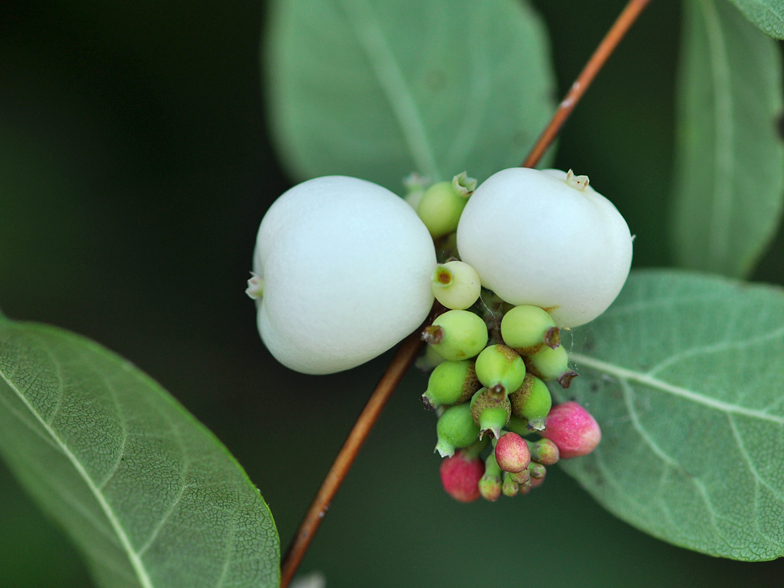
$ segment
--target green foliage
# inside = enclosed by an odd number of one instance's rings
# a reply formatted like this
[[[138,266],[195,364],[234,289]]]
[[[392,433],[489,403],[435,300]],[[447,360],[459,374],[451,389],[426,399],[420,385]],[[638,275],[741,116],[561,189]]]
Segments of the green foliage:
[[[12,322],[0,316],[0,452],[15,475],[48,514],[64,527],[85,555],[97,585],[109,588],[152,587],[278,586],[279,541],[273,519],[262,497],[226,449],[164,390],[128,362],[88,340],[48,326]]]
[[[635,273],[612,308],[589,325],[575,330],[572,359],[580,374],[567,393],[588,408],[602,426],[603,438],[595,453],[563,464],[603,506],[633,525],[666,541],[713,555],[753,561],[777,558],[784,552],[784,529],[780,523],[784,500],[784,405],[782,393],[784,370],[784,293],[780,288],[748,285],[719,278],[663,270]]]
[[[297,179],[333,174],[350,175],[374,181],[400,193],[402,178],[414,170],[434,181],[445,180],[464,170],[480,181],[502,168],[518,165],[543,129],[553,110],[553,77],[544,25],[525,2],[452,0],[387,2],[366,0],[279,0],[272,2],[267,54],[270,118],[284,162]]]
[[[766,34],[778,39],[784,39],[784,4],[779,0],[731,0],[742,12],[746,18]]]
[[[784,204],[784,144],[776,128],[782,113],[781,55],[775,41],[762,35],[732,6],[723,0],[690,0],[683,3],[685,12],[680,77],[679,137],[676,158],[677,172],[672,236],[675,259],[683,267],[714,272],[733,277],[743,277],[749,274],[775,233]]]

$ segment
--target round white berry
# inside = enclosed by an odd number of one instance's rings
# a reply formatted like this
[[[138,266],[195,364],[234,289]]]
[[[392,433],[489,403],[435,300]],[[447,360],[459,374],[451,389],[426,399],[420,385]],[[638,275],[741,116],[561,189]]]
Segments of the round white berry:
[[[605,311],[619,293],[628,275],[632,257],[632,239],[626,222],[611,202],[588,186],[588,178],[554,170],[541,171],[525,168],[512,168],[497,172],[476,189],[463,212],[457,231],[457,243],[461,259],[474,267],[479,274],[483,285],[513,305],[535,305],[548,310],[558,326],[573,327],[589,322]]]
[[[247,293],[258,300],[257,324],[263,341],[274,357],[291,369],[310,374],[325,374],[350,369],[379,355],[393,346],[418,327],[432,307],[431,276],[436,264],[435,250],[429,232],[414,211],[405,201],[383,187],[363,180],[340,176],[330,176],[313,179],[293,187],[276,200],[263,219],[259,230],[254,257],[254,275]]]

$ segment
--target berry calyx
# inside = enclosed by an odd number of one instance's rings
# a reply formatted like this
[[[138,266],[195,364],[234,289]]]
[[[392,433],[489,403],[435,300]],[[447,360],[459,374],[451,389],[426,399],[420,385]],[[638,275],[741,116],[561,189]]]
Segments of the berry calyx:
[[[479,482],[484,473],[485,467],[481,459],[460,451],[442,461],[440,468],[440,476],[444,490],[455,499],[461,502],[471,502],[476,500],[480,497]]]
[[[475,423],[479,428],[479,440],[487,433],[497,440],[501,435],[501,429],[508,423],[511,413],[511,404],[506,394],[492,389],[482,388],[473,395],[470,405],[458,405],[462,406],[470,406],[470,412]]]
[[[484,387],[508,394],[520,387],[524,380],[526,373],[525,364],[519,354],[514,350],[504,345],[497,344],[486,347],[477,357],[475,367],[477,377]]]
[[[574,327],[589,322],[601,314],[618,295],[628,275],[632,257],[632,238],[625,220],[611,203],[590,186],[567,180],[567,173],[556,170],[541,171],[528,168],[511,168],[496,173],[478,187],[466,205],[457,228],[457,241],[460,258],[477,270],[484,286],[512,305],[533,305],[549,310],[558,327]]]
[[[481,282],[478,274],[474,268],[463,262],[454,260],[437,266],[433,274],[431,282],[433,295],[442,305],[449,309],[467,309],[477,301],[481,292]]]
[[[532,374],[526,374],[522,385],[510,395],[513,417],[527,420],[526,427],[528,431],[542,431],[545,426],[545,420],[552,406],[551,393],[543,381]]]
[[[576,402],[570,401],[553,407],[547,418],[545,430],[541,432],[542,437],[553,441],[559,450],[561,459],[569,459],[587,454],[593,451],[601,440],[601,431],[599,425],[589,412]]]
[[[487,327],[482,319],[474,313],[464,310],[450,310],[437,317],[431,326],[425,328],[422,338],[447,360],[457,361],[474,357],[487,345],[488,336]]]
[[[480,431],[479,427],[474,421],[469,403],[465,403],[446,409],[439,419],[437,425],[437,434],[438,440],[435,450],[443,457],[451,457],[454,453],[456,448],[464,448],[474,443],[478,438]]]
[[[500,468],[505,472],[516,473],[526,470],[531,460],[532,455],[529,449],[527,442],[521,437],[515,433],[511,432],[505,432],[498,440],[494,449],[496,460]]]

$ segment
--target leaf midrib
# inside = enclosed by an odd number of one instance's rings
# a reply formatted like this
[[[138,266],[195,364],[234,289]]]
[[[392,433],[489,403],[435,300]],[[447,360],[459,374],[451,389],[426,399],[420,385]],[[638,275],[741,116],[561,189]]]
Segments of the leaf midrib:
[[[435,180],[440,179],[440,175],[422,117],[411,90],[397,64],[393,53],[382,30],[378,25],[377,18],[364,0],[337,0],[348,16],[358,42],[364,51],[382,90],[388,99],[418,172]]]
[[[570,353],[570,358],[577,364],[587,367],[628,382],[636,382],[652,389],[667,393],[702,405],[727,414],[736,414],[784,425],[784,417],[780,417],[760,411],[739,406],[708,397],[682,387],[673,385],[658,378],[603,361],[578,353]]]
[[[711,210],[711,230],[709,235],[708,260],[710,266],[720,268],[722,261],[727,259],[727,251],[730,246],[730,236],[732,220],[732,191],[736,171],[734,163],[733,148],[735,132],[732,114],[733,103],[727,52],[720,20],[713,0],[701,1],[710,50],[711,78],[714,97],[714,109],[715,139],[713,155],[714,159],[713,196]]]
[[[129,538],[122,527],[114,511],[77,458],[51,427],[34,408],[15,384],[7,378],[5,373],[0,370],[0,376],[28,409],[71,463],[97,501],[115,532],[128,557],[142,588],[155,588],[141,560],[132,548]],[[57,361],[50,355],[53,362],[57,365]]]

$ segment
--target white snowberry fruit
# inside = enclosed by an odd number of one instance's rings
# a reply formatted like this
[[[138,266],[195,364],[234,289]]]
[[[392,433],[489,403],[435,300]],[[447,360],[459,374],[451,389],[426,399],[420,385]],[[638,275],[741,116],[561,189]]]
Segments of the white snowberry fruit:
[[[275,201],[262,220],[254,254],[254,275],[247,293],[257,299],[257,323],[262,340],[275,358],[291,369],[310,374],[328,374],[352,368],[380,355],[419,327],[429,313],[434,299],[431,289],[431,276],[436,266],[434,244],[427,229],[415,212],[403,199],[382,187],[367,181],[343,176],[328,176],[307,181],[292,188]]]
[[[611,202],[588,186],[588,178],[557,170],[542,171],[526,168],[511,168],[496,173],[477,188],[463,211],[457,231],[457,244],[461,259],[476,269],[484,286],[512,305],[534,305],[547,309],[559,327],[574,327],[589,322],[604,312],[619,293],[628,275],[632,257],[632,239],[626,222]]]

